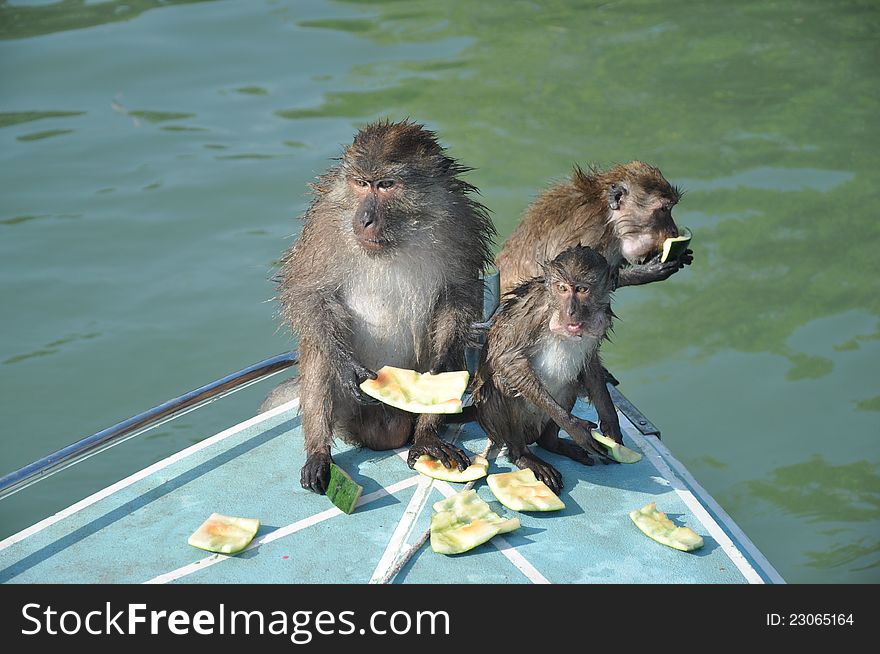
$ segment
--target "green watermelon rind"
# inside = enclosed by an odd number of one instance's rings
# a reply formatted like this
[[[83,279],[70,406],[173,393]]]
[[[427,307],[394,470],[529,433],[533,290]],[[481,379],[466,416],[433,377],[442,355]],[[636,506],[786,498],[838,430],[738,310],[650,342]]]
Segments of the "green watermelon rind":
[[[261,522],[257,519],[226,516],[215,512],[210,515],[188,539],[188,544],[197,548],[212,552],[229,555],[238,553],[248,546],[259,529]],[[210,533],[213,531],[227,531],[231,533]]]
[[[687,228],[681,228],[681,236],[666,239],[663,245],[661,259],[661,263],[665,263],[670,258],[676,258],[686,250],[692,239],[692,232]]]
[[[463,471],[453,468],[446,468],[436,459],[427,455],[421,455],[413,466],[415,470],[426,476],[440,480],[456,483],[465,483],[483,478],[487,475],[488,467],[488,461],[479,455],[475,457],[473,463]]]
[[[377,380],[368,379],[360,384],[361,390],[369,396],[391,406],[411,413],[428,414],[453,414],[462,412],[461,397],[465,392],[469,378],[469,371],[455,371],[440,373],[434,375],[388,366],[384,366],[377,371]],[[441,398],[436,395],[442,391],[446,396]]]
[[[609,456],[619,463],[630,464],[636,463],[643,458],[642,454],[635,451],[592,429],[592,435],[595,440],[607,448],[609,452]]]
[[[655,502],[651,502],[640,509],[636,509],[630,512],[629,516],[639,530],[654,541],[666,546],[682,551],[689,552],[703,547],[705,541],[689,527],[677,527],[664,513],[657,510]]]
[[[532,470],[527,468],[511,472],[494,474],[487,477],[487,482],[491,491],[500,502],[509,509],[520,512],[547,512],[565,509],[565,503],[553,493],[551,489],[542,482],[537,480]],[[549,497],[545,500],[541,500],[518,497],[516,491],[511,491],[509,481],[514,481],[514,487],[534,487],[540,492]]]
[[[430,539],[432,550],[437,553],[448,555],[464,553],[486,542],[496,535],[510,532],[520,527],[520,522],[517,517],[506,519],[493,512],[487,503],[478,496],[475,490],[469,489],[434,503],[433,508],[436,512],[431,518]]]

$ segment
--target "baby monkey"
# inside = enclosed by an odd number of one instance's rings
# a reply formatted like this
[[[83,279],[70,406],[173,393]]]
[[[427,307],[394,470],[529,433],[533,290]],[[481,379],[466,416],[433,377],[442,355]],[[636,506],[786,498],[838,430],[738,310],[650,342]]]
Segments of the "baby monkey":
[[[622,443],[619,420],[606,385],[598,348],[611,326],[613,314],[610,306],[614,275],[605,258],[593,249],[578,245],[562,252],[551,261],[542,265],[543,275],[522,283],[505,295],[489,333],[475,381],[473,396],[477,419],[494,444],[507,446],[510,460],[520,468],[529,468],[557,494],[562,488],[562,476],[558,470],[531,452],[528,447],[532,443],[587,465],[593,465],[592,454],[604,462],[610,461],[602,446],[593,439],[590,431],[597,424],[572,415],[571,411],[579,395],[586,393],[597,410],[603,434]],[[558,438],[560,427],[569,433],[574,442]]]

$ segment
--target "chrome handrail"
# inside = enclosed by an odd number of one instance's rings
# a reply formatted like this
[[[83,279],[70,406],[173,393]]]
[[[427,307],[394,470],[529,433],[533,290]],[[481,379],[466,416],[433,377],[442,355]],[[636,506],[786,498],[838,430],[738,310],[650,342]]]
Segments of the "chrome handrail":
[[[78,441],[0,478],[0,501],[5,498],[74,464],[179,416],[275,374],[298,363],[299,357],[297,352],[293,351],[271,357],[189,392]]]

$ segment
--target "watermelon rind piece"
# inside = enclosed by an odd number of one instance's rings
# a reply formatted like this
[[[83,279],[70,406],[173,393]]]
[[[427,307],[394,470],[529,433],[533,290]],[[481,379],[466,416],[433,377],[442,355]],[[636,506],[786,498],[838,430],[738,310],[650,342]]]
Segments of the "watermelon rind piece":
[[[493,512],[487,503],[478,496],[475,490],[470,489],[434,503],[433,507],[436,512],[432,517],[430,531],[430,538],[432,550],[438,553],[449,555],[466,552],[486,542],[497,534],[510,532],[520,527],[519,518],[506,519]]]
[[[346,471],[334,463],[330,463],[330,479],[326,491],[326,495],[331,501],[336,506],[342,511],[347,514],[351,514],[354,510],[364,488],[357,484]]]
[[[692,239],[692,232],[687,228],[681,228],[679,237],[669,238],[664,241],[660,263],[664,263],[671,258],[676,258],[686,251]]]
[[[259,519],[232,517],[215,512],[210,515],[188,539],[188,544],[207,551],[225,554],[234,554],[246,548],[250,543],[260,527]]]
[[[417,460],[414,466],[415,470],[429,477],[450,482],[465,483],[479,479],[487,475],[488,467],[488,461],[480,455],[476,455],[470,466],[462,471],[455,468],[447,468],[438,460],[428,455],[421,455]]]
[[[595,430],[592,430],[592,435],[595,440],[607,448],[609,456],[617,462],[627,464],[632,464],[638,462],[643,458],[641,454],[619,443]]]
[[[537,511],[554,511],[564,509],[565,505],[559,497],[542,481],[537,480],[533,471],[529,467],[512,472],[495,474],[487,476],[487,482],[493,494],[503,505],[513,510],[522,512]]]
[[[467,387],[469,376],[468,371],[456,371],[434,374],[422,373],[412,370],[387,366],[377,369],[377,379],[368,379],[360,384],[361,390],[366,394],[386,404],[411,413],[452,414],[462,412],[461,398]]]
[[[677,526],[662,512],[656,509],[656,502],[651,502],[642,508],[631,511],[629,516],[638,528],[651,539],[666,546],[683,551],[692,551],[703,547],[704,543],[703,539],[690,528]]]

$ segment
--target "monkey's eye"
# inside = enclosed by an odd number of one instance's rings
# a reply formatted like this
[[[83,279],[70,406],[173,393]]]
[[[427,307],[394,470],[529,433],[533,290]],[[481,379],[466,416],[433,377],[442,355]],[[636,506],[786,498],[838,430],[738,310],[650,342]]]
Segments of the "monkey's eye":
[[[558,283],[557,286],[557,291],[560,293],[565,293],[567,290],[567,286],[563,283]]]
[[[376,186],[380,189],[386,190],[392,188],[395,184],[394,180],[390,179],[384,179],[377,182]]]
[[[355,182],[358,187],[364,188],[370,185],[368,182],[362,179],[356,179]]]
[[[587,293],[587,288],[583,286],[579,286],[576,288],[576,292],[579,294],[583,294]]]

